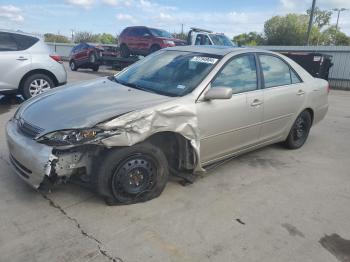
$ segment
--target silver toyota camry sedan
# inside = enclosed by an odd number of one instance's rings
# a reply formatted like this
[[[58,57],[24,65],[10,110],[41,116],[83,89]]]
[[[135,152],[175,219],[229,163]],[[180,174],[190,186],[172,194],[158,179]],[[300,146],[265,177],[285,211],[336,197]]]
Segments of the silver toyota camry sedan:
[[[34,187],[45,190],[58,183],[77,179],[89,185],[107,200],[107,204],[128,204],[149,200],[161,195],[170,174],[190,181],[208,165],[270,144],[281,142],[289,149],[298,149],[305,143],[311,127],[325,117],[328,107],[329,82],[313,77],[297,64],[288,58],[274,52],[242,48],[188,46],[165,49],[148,56],[114,76],[63,86],[42,94],[23,103],[8,123],[6,129],[11,162],[18,175]]]

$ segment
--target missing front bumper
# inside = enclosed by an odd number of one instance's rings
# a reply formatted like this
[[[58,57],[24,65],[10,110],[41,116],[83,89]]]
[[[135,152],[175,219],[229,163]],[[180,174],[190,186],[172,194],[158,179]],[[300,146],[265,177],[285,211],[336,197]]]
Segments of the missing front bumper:
[[[38,189],[42,183],[48,179],[54,184],[60,180],[65,180],[78,171],[84,170],[86,174],[91,172],[92,159],[98,151],[95,147],[89,147],[75,148],[67,150],[58,150],[46,145],[40,143],[21,133],[18,129],[16,121],[10,120],[6,127],[7,141],[10,154],[10,161],[16,172],[22,179],[35,188]]]

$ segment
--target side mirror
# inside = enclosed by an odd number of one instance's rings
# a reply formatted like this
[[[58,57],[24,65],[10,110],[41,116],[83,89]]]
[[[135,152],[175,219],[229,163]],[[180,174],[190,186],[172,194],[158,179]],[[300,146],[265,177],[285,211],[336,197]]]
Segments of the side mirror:
[[[231,88],[223,87],[214,87],[216,88],[211,88],[205,93],[204,98],[206,100],[223,99],[229,99],[231,98],[233,93]]]

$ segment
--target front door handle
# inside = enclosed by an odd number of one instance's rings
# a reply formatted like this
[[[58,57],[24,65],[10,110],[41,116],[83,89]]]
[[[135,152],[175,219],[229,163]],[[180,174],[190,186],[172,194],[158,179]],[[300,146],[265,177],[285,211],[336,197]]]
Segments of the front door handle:
[[[300,89],[297,93],[298,96],[301,96],[305,94],[305,91],[301,90]]]
[[[252,107],[255,107],[260,105],[263,104],[263,101],[262,101],[258,99],[254,99],[252,103],[251,104]]]
[[[22,56],[19,57],[15,60],[22,61],[28,60],[29,59]]]

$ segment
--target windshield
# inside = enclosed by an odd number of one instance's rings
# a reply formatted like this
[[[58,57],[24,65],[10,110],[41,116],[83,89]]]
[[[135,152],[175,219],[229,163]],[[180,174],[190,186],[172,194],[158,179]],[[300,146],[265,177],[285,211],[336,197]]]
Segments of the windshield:
[[[215,34],[210,34],[210,36],[215,46],[216,45],[231,46],[235,46],[234,45],[227,36],[223,35]]]
[[[115,81],[130,87],[167,96],[182,96],[192,91],[197,86],[216,64],[220,57],[218,56],[200,53],[176,51],[159,51],[146,57],[137,63],[131,66],[124,71],[115,76]]]
[[[149,29],[152,35],[158,37],[170,38],[174,38],[170,33],[164,30],[157,29],[153,29],[151,28]]]

